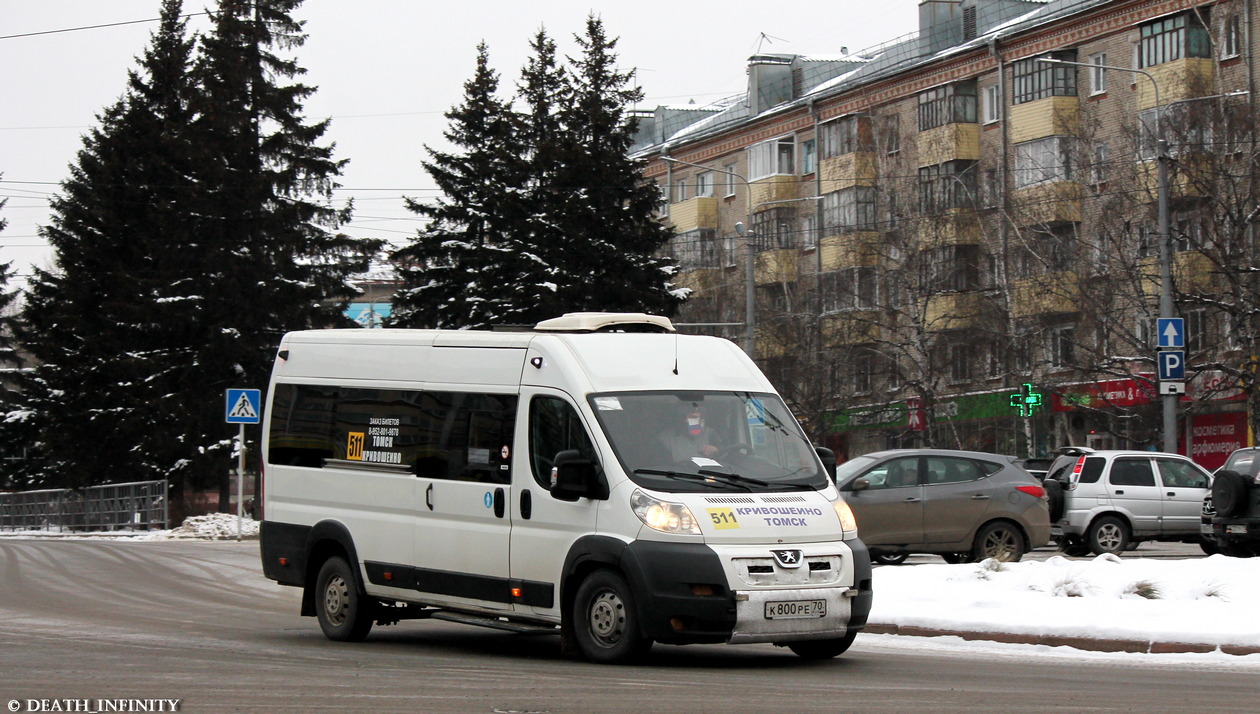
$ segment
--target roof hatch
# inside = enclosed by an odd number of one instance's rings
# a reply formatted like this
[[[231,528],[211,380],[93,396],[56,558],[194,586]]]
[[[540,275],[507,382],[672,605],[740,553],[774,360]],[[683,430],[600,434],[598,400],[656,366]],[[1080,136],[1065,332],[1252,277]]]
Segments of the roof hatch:
[[[540,322],[535,327],[535,331],[552,332],[608,332],[673,333],[675,329],[671,321],[665,317],[640,313],[576,312]]]

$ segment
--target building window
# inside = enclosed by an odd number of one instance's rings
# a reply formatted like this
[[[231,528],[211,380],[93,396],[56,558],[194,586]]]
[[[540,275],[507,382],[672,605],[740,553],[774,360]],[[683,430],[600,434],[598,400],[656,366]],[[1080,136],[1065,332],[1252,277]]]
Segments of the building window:
[[[875,308],[877,301],[877,287],[876,270],[872,267],[854,267],[823,274],[820,280],[820,287],[822,294],[822,306],[824,312],[831,313],[843,311]]]
[[[1228,15],[1222,24],[1221,50],[1223,58],[1232,58],[1240,55],[1242,46],[1242,33],[1239,14]]]
[[[1156,143],[1158,132],[1162,131],[1167,141],[1169,156],[1176,158],[1187,152],[1206,151],[1213,148],[1213,134],[1211,122],[1195,113],[1195,103],[1176,103],[1144,110],[1139,115],[1139,144],[1138,151],[1140,160],[1151,160],[1157,158]],[[1201,111],[1204,103],[1198,103]]]
[[[1019,189],[1054,181],[1071,181],[1073,175],[1069,148],[1072,141],[1072,137],[1053,136],[1015,144],[1015,158],[1013,176],[1014,188]]]
[[[1187,352],[1200,352],[1209,344],[1207,312],[1204,308],[1184,312],[1184,344]]]
[[[749,148],[749,180],[755,180],[776,175],[793,174],[795,147],[795,141],[793,137],[785,137],[760,143]]]
[[[851,115],[825,123],[820,128],[822,143],[822,158],[827,159],[864,150],[869,150],[871,135],[870,117],[865,115]]]
[[[984,113],[984,123],[989,124],[994,123],[999,121],[1001,117],[1001,86],[997,84],[985,87],[983,105]]]
[[[813,138],[802,142],[801,147],[801,175],[807,175],[812,174],[816,171],[817,165],[816,142]]]
[[[955,245],[932,249],[925,251],[928,292],[948,292],[974,290],[980,287],[981,281],[980,269],[981,261],[981,247],[976,245]]]
[[[918,126],[920,131],[924,131],[951,123],[977,123],[977,108],[976,83],[972,80],[936,87],[919,94],[918,109]]]
[[[950,381],[955,383],[969,381],[972,377],[972,361],[976,356],[976,348],[970,344],[951,344],[947,347]]]
[[[976,161],[957,160],[936,165],[920,168],[918,173],[919,185],[920,208],[923,213],[936,213],[951,209],[965,209],[974,207],[976,203],[978,170]]]
[[[674,202],[682,202],[687,200],[687,183],[686,179],[678,179],[675,183],[675,193]]]
[[[1210,57],[1210,39],[1201,19],[1200,11],[1182,14],[1157,20],[1142,26],[1140,32],[1139,67],[1149,67],[1190,57],[1203,58]]]
[[[729,268],[738,265],[741,250],[745,248],[745,243],[739,239],[737,235],[728,235],[723,238],[723,248],[721,257],[723,267]]]
[[[887,154],[894,154],[900,151],[900,117],[896,114],[881,115],[878,119],[880,145]]]
[[[857,186],[823,195],[823,225],[826,235],[833,235],[844,232],[859,231],[876,231],[878,221],[877,204],[878,191],[875,187]]]
[[[809,249],[813,249],[817,247],[818,243],[817,217],[815,213],[811,213],[801,217],[802,248]]]
[[[1076,67],[1069,65],[1059,65],[1041,62],[1039,57],[1013,62],[1013,104],[1017,105],[1054,96],[1077,96],[1076,75]],[[1044,57],[1069,61],[1076,61],[1075,51],[1045,54]]]
[[[865,358],[856,360],[853,365],[853,389],[855,394],[866,394],[872,391],[874,371],[874,359]]]
[[[1101,53],[1090,56],[1089,61],[1092,66],[1089,70],[1089,75],[1090,85],[1089,90],[1091,95],[1104,94],[1107,90],[1107,70],[1103,65],[1108,65],[1106,53]]]
[[[736,170],[737,166],[735,163],[725,164],[724,169],[726,180],[726,189],[725,196],[729,198],[734,196],[736,192]]]
[[[1108,157],[1107,144],[1104,142],[1095,142],[1093,145],[1091,170],[1090,171],[1091,183],[1097,187],[1106,183],[1107,179],[1108,170],[1107,155]]]
[[[1060,272],[1070,270],[1073,264],[1075,240],[1075,231],[1072,224],[1065,227],[1046,230],[1030,230],[1025,233],[1022,249],[1017,252],[1017,268],[1021,277],[1032,277],[1051,272]]]
[[[711,172],[704,172],[696,175],[696,197],[713,197],[713,177]]]
[[[672,240],[676,262],[682,270],[718,267],[720,260],[718,253],[718,244],[713,229],[700,229],[677,234]]]
[[[752,218],[753,242],[756,252],[786,249],[790,249],[795,246],[794,235],[794,223],[792,211],[788,208],[778,208],[758,212]]]
[[[1072,325],[1053,328],[1048,331],[1049,343],[1049,355],[1052,366],[1061,367],[1068,367],[1074,363],[1075,343],[1075,329]]]

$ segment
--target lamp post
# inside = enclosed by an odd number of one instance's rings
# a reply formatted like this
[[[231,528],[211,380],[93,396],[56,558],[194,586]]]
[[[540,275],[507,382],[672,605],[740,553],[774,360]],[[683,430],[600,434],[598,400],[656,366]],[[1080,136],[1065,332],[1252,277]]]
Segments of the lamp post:
[[[1168,150],[1167,141],[1163,131],[1162,118],[1163,105],[1161,101],[1158,82],[1151,73],[1140,69],[1101,64],[1076,62],[1050,58],[1037,58],[1038,62],[1056,65],[1067,65],[1125,72],[1142,75],[1151,82],[1155,99],[1155,140],[1157,167],[1157,200],[1158,234],[1161,287],[1159,302],[1159,318],[1170,318],[1174,316],[1171,282],[1171,261],[1169,241],[1170,228],[1169,209]],[[1177,447],[1176,410],[1178,395],[1164,393],[1161,397],[1162,407],[1162,447],[1165,452],[1175,452]]]

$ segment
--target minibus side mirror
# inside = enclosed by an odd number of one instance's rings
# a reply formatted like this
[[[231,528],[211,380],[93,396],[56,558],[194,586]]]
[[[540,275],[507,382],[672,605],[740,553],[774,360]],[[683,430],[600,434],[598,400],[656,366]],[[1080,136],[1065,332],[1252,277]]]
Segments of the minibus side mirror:
[[[837,460],[834,451],[825,447],[815,447],[816,452],[820,458],[825,469],[830,478],[834,482],[836,476],[837,464]]]
[[[609,494],[607,482],[598,464],[591,459],[583,457],[577,450],[565,450],[557,453],[553,461],[553,482],[549,491],[555,498],[565,501],[575,501],[583,497],[599,500],[607,499]]]

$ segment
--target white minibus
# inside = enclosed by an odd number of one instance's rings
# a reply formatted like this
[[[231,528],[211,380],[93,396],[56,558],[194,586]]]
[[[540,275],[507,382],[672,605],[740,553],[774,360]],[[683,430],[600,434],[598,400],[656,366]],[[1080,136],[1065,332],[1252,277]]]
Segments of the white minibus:
[[[331,640],[362,640],[373,625],[427,617],[521,632],[559,634],[563,649],[603,664],[640,658],[654,643],[774,643],[807,658],[830,658],[845,651],[866,622],[872,600],[870,559],[849,510],[829,476],[835,457],[810,445],[796,420],[756,365],[729,340],[677,333],[668,319],[644,314],[572,313],[521,331],[349,329],[292,332],[281,340],[269,387],[263,434],[264,486],[261,556],[267,578],[302,589],[301,614],[315,617]]]

